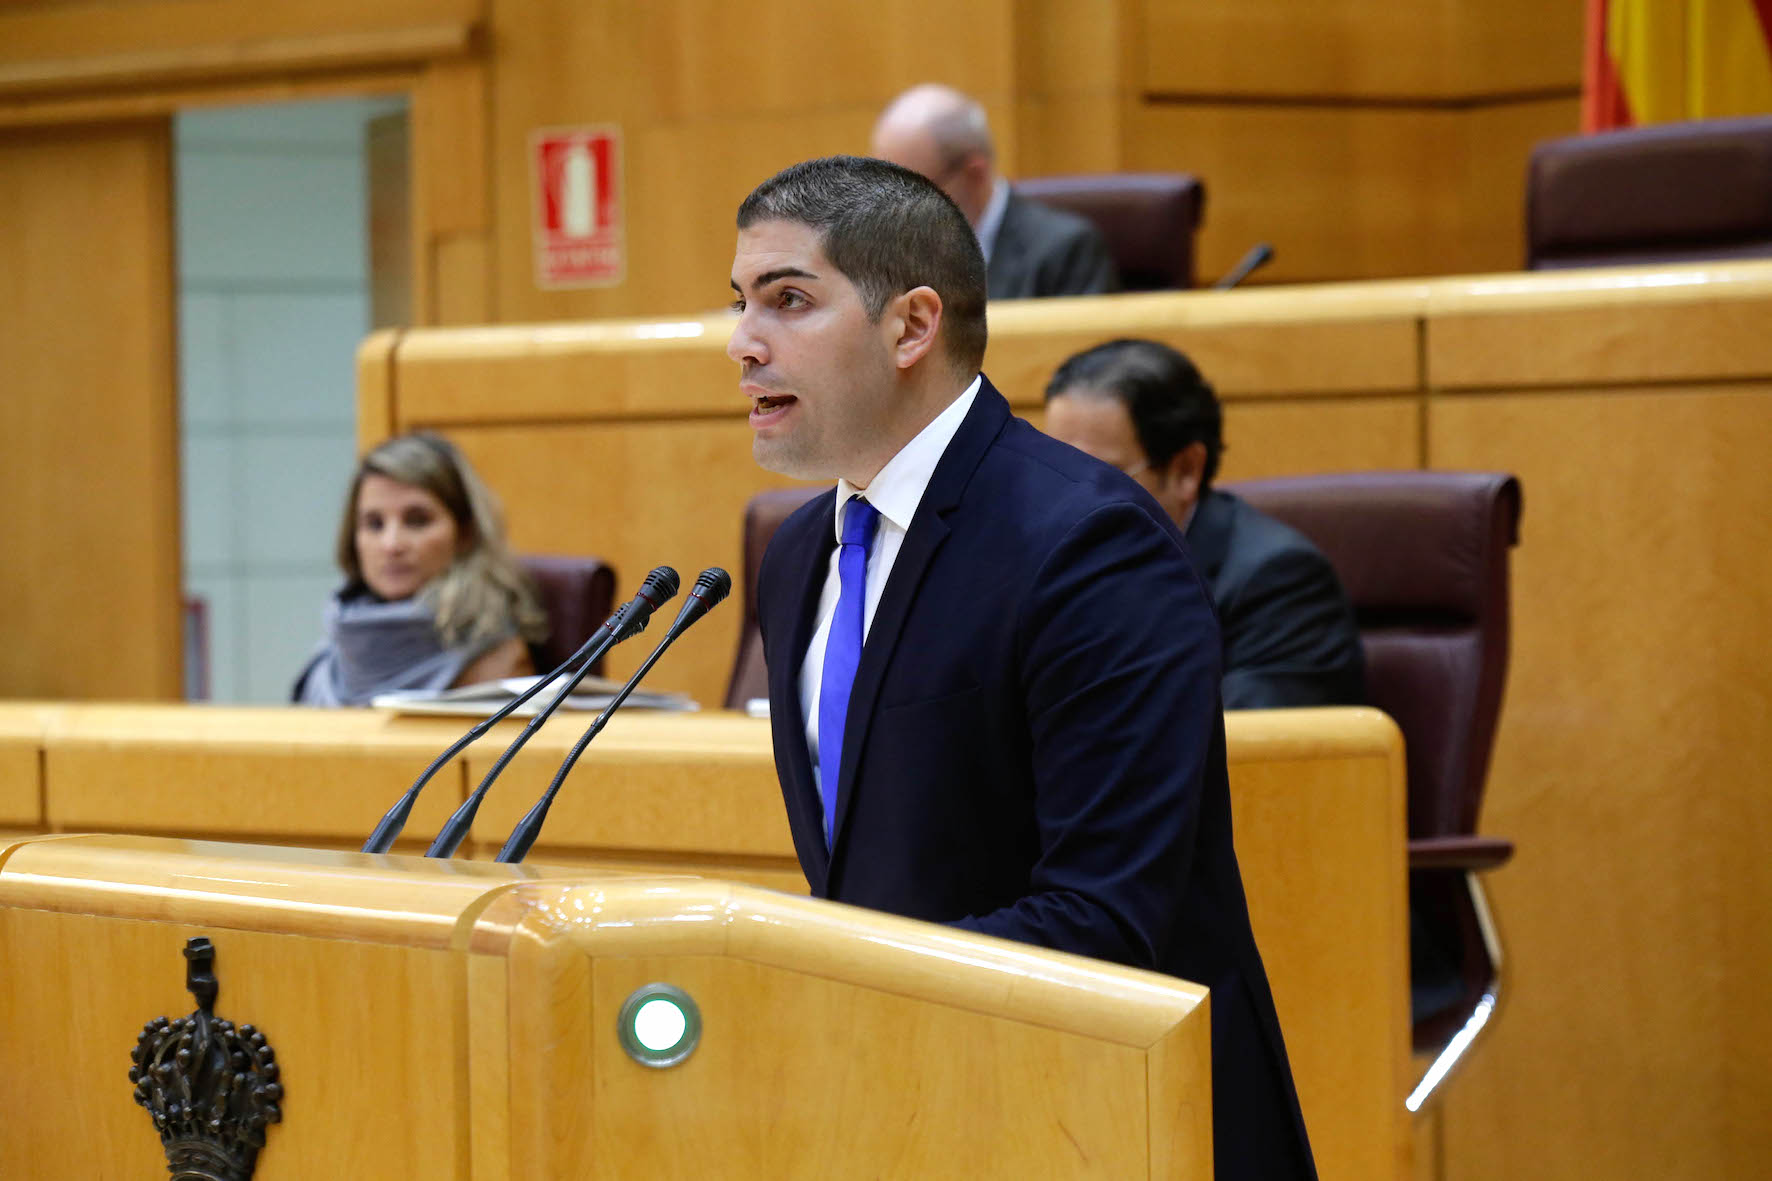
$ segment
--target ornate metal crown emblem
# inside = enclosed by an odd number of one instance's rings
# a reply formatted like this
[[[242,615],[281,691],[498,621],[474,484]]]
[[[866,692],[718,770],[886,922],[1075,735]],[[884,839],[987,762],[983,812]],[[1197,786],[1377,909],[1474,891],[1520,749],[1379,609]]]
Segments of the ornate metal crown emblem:
[[[220,986],[213,971],[214,949],[209,939],[198,937],[186,942],[187,986],[198,1002],[198,1010],[176,1020],[160,1017],[144,1026],[132,1055],[134,1065],[129,1073],[136,1102],[147,1109],[160,1135],[173,1181],[249,1181],[269,1125],[280,1121],[283,1095],[279,1068],[265,1036],[250,1024],[237,1026],[212,1012]]]

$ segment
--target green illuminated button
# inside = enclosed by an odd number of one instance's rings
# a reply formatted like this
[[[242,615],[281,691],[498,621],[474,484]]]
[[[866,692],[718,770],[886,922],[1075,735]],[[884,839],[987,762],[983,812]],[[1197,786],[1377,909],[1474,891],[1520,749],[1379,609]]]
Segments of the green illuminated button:
[[[680,988],[665,983],[653,983],[636,990],[623,1003],[618,1020],[618,1034],[624,1049],[640,1065],[657,1068],[674,1066],[687,1058],[698,1043],[700,1034],[700,1012],[692,998]]]

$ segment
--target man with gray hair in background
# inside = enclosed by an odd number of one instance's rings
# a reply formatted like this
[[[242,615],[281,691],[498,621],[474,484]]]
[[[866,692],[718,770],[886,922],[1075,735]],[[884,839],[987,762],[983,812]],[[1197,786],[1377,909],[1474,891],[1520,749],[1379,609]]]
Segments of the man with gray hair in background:
[[[882,113],[872,133],[870,154],[922,174],[945,192],[963,212],[978,238],[986,260],[988,298],[1005,299],[1112,292],[1119,289],[1118,275],[1100,232],[1083,218],[1019,197],[996,170],[994,147],[984,109],[975,100],[945,85],[923,84],[901,93]]]

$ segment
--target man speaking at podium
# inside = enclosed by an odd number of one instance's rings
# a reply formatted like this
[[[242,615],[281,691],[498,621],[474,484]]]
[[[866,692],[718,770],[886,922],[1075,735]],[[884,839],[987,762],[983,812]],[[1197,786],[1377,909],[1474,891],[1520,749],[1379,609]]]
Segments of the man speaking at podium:
[[[1315,1172],[1232,849],[1216,619],[1174,523],[1132,479],[1019,421],[980,371],[986,340],[984,259],[959,208],[922,176],[882,161],[839,156],[801,163],[765,181],[741,204],[732,279],[738,316],[727,351],[741,365],[758,463],[796,478],[836,481],[779,527],[757,580],[776,762],[798,855],[814,895],[1175,975],[1211,988],[1215,1148],[1219,1178],[1311,1178]]]

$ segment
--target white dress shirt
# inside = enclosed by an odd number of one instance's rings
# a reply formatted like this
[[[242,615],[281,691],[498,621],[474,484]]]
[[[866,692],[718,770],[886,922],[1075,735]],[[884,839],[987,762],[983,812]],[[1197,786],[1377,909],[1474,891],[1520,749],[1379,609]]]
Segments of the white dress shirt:
[[[807,743],[815,783],[819,782],[818,710],[825,653],[841,589],[839,567],[844,512],[852,495],[861,494],[880,514],[867,563],[863,623],[864,648],[882,593],[909,527],[935,469],[979,392],[981,379],[977,379],[886,464],[866,489],[859,489],[842,479],[837,482],[835,530],[839,545],[833,549],[817,609],[817,622],[800,671],[799,687]]]
[[[985,260],[988,267],[1005,214],[1009,193],[1009,184],[999,177],[995,182],[991,196],[975,230]]]

